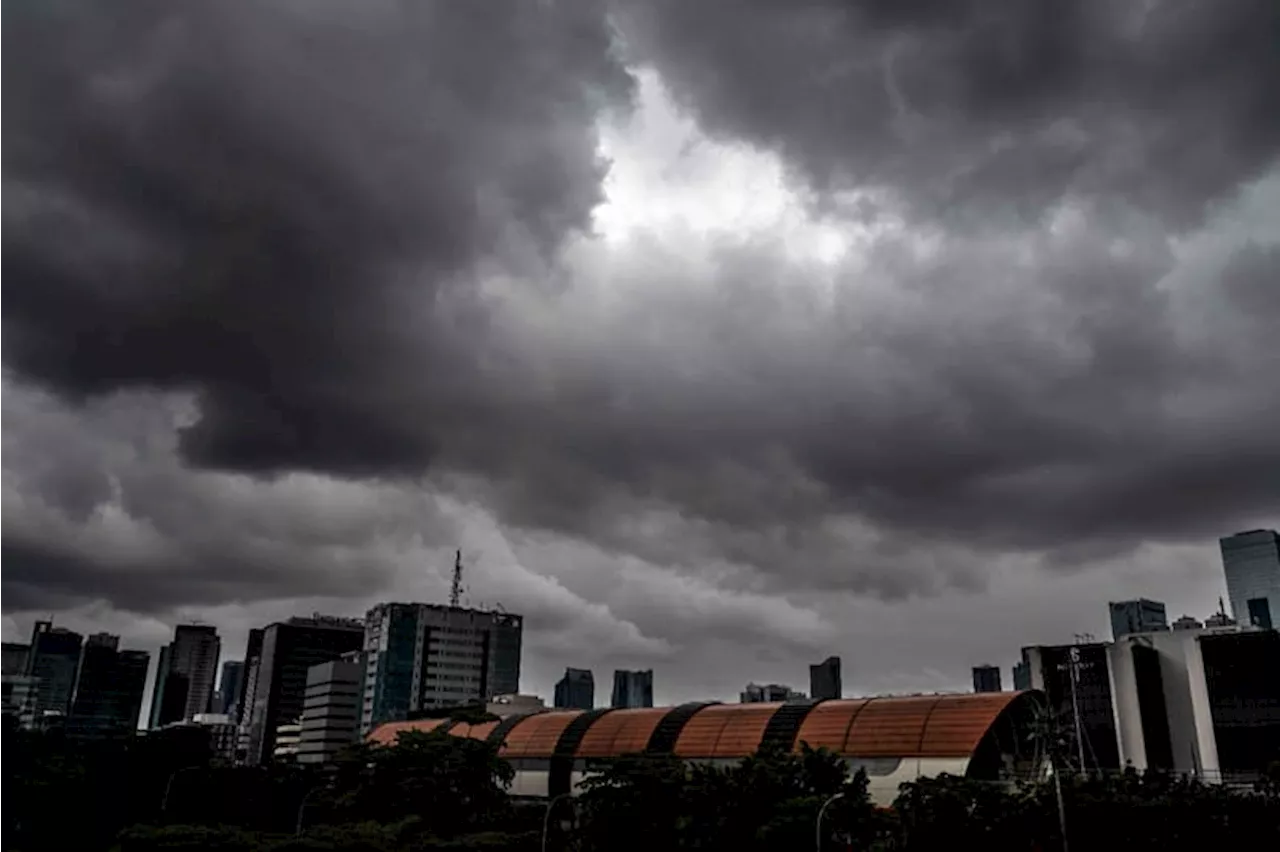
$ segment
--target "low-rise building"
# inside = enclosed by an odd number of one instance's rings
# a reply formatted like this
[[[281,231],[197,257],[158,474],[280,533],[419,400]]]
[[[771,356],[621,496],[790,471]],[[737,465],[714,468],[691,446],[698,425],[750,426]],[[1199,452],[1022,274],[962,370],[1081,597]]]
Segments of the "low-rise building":
[[[357,739],[359,734],[362,692],[361,686],[364,664],[361,652],[345,654],[341,659],[313,666],[308,670],[297,752],[298,763],[331,763],[339,752]]]

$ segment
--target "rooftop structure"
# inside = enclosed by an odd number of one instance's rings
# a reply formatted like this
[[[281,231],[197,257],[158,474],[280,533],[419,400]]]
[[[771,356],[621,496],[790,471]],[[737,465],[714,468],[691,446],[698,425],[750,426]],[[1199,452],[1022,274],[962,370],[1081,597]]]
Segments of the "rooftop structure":
[[[873,698],[795,703],[776,702],[743,704],[694,703],[665,708],[542,711],[474,725],[443,718],[383,724],[370,734],[371,741],[390,745],[402,730],[435,730],[500,744],[500,755],[511,762],[517,773],[511,788],[512,795],[543,797],[575,792],[586,775],[610,759],[633,753],[668,754],[696,763],[733,763],[769,744],[795,750],[803,743],[829,749],[868,773],[872,797],[879,802],[892,801],[901,782],[945,772],[977,779],[998,780],[1011,776],[1030,777],[1043,771],[1027,735],[1044,697],[1036,691]]]

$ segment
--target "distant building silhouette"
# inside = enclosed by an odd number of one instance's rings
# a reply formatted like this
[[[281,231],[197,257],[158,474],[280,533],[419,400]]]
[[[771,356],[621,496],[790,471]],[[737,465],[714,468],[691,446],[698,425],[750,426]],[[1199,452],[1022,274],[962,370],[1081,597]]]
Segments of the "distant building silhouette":
[[[101,633],[88,637],[83,645],[71,707],[66,728],[68,735],[83,738],[93,738],[134,733],[138,725],[150,658],[144,651],[118,650],[119,636]]]
[[[565,674],[555,687],[554,696],[554,707],[558,708],[590,710],[594,708],[594,680],[591,670],[571,668],[566,668]]]
[[[69,712],[79,665],[83,637],[78,633],[59,627],[54,627],[51,621],[37,621],[34,626],[27,662],[27,675],[36,678],[35,697],[32,708],[37,722],[48,716],[64,716]]]
[[[1001,673],[999,667],[992,665],[983,665],[972,668],[973,689],[975,693],[999,692],[1002,690]]]
[[[749,683],[740,694],[740,703],[755,703],[782,702],[802,700],[806,697],[803,693],[794,690],[787,686],[780,684],[762,684]]]
[[[214,712],[220,714],[229,716],[234,722],[237,718],[237,713],[240,695],[244,679],[244,661],[228,660],[222,663],[221,672],[215,703]]]
[[[613,686],[611,698],[611,708],[653,708],[653,670],[634,671],[615,670],[613,677]]]
[[[1109,603],[1109,608],[1113,639],[1119,639],[1127,635],[1160,631],[1168,629],[1166,608],[1164,603],[1143,598]]]
[[[191,720],[197,713],[207,713],[211,707],[220,651],[220,640],[214,625],[188,624],[175,626],[173,642],[161,649],[153,691],[150,727],[154,729],[174,722]]]
[[[816,700],[833,699],[841,699],[842,691],[841,660],[838,656],[830,656],[821,663],[809,665],[810,691],[810,697]]]

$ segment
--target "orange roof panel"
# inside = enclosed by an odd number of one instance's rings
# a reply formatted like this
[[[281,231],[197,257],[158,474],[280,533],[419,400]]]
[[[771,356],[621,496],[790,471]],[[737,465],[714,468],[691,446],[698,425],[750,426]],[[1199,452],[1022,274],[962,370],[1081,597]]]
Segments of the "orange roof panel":
[[[825,748],[838,753],[843,752],[849,729],[852,721],[868,702],[869,698],[852,700],[826,700],[814,706],[805,717],[795,738],[794,747],[798,748],[801,743],[807,743],[812,749]]]
[[[682,757],[742,757],[753,753],[758,749],[769,720],[782,703],[753,703],[734,705],[709,705],[697,711],[684,726],[673,748],[673,754]]]
[[[569,724],[583,712],[579,710],[538,713],[525,717],[514,725],[507,733],[499,754],[503,758],[542,757],[551,757],[561,735]]]
[[[669,712],[670,708],[616,709],[596,719],[585,733],[576,751],[576,756],[582,758],[603,758],[643,752],[661,719]]]
[[[898,757],[918,755],[929,715],[942,698],[937,695],[871,699],[852,721],[843,750],[845,754],[863,757]]]
[[[1000,714],[1018,695],[1013,692],[996,692],[942,697],[929,716],[918,752],[922,756],[952,757],[972,755],[985,733]]]
[[[388,722],[379,726],[369,734],[367,741],[381,745],[394,745],[400,733],[407,731],[415,731],[428,732],[437,728],[447,720],[438,718],[409,721]]]
[[[452,735],[474,739],[485,739],[493,730],[498,725],[498,721],[489,721],[477,724],[459,723],[448,731]]]

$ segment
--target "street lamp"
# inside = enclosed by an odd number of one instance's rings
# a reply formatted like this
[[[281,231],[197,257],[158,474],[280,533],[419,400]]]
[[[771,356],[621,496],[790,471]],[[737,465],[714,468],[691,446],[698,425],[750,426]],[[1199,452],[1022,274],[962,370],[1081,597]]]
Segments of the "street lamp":
[[[545,811],[541,839],[541,847],[542,852],[546,852],[548,840],[550,820],[555,804],[560,800],[570,797],[572,793],[561,793],[551,798],[548,803]]]
[[[815,846],[816,852],[822,852],[823,841],[822,828],[822,823],[825,812],[829,806],[838,800],[843,799],[845,795],[842,791],[831,796],[824,801],[820,808],[816,819],[815,830]]]
[[[303,824],[305,808],[308,800],[312,794],[322,789],[323,785],[318,785],[308,790],[304,795],[299,805],[295,827],[295,836],[300,836],[303,829]]]
[[[178,775],[191,770],[201,769],[204,767],[198,766],[181,767],[173,771],[169,777],[162,797],[161,808],[162,815],[167,811],[172,786],[175,779]]]

